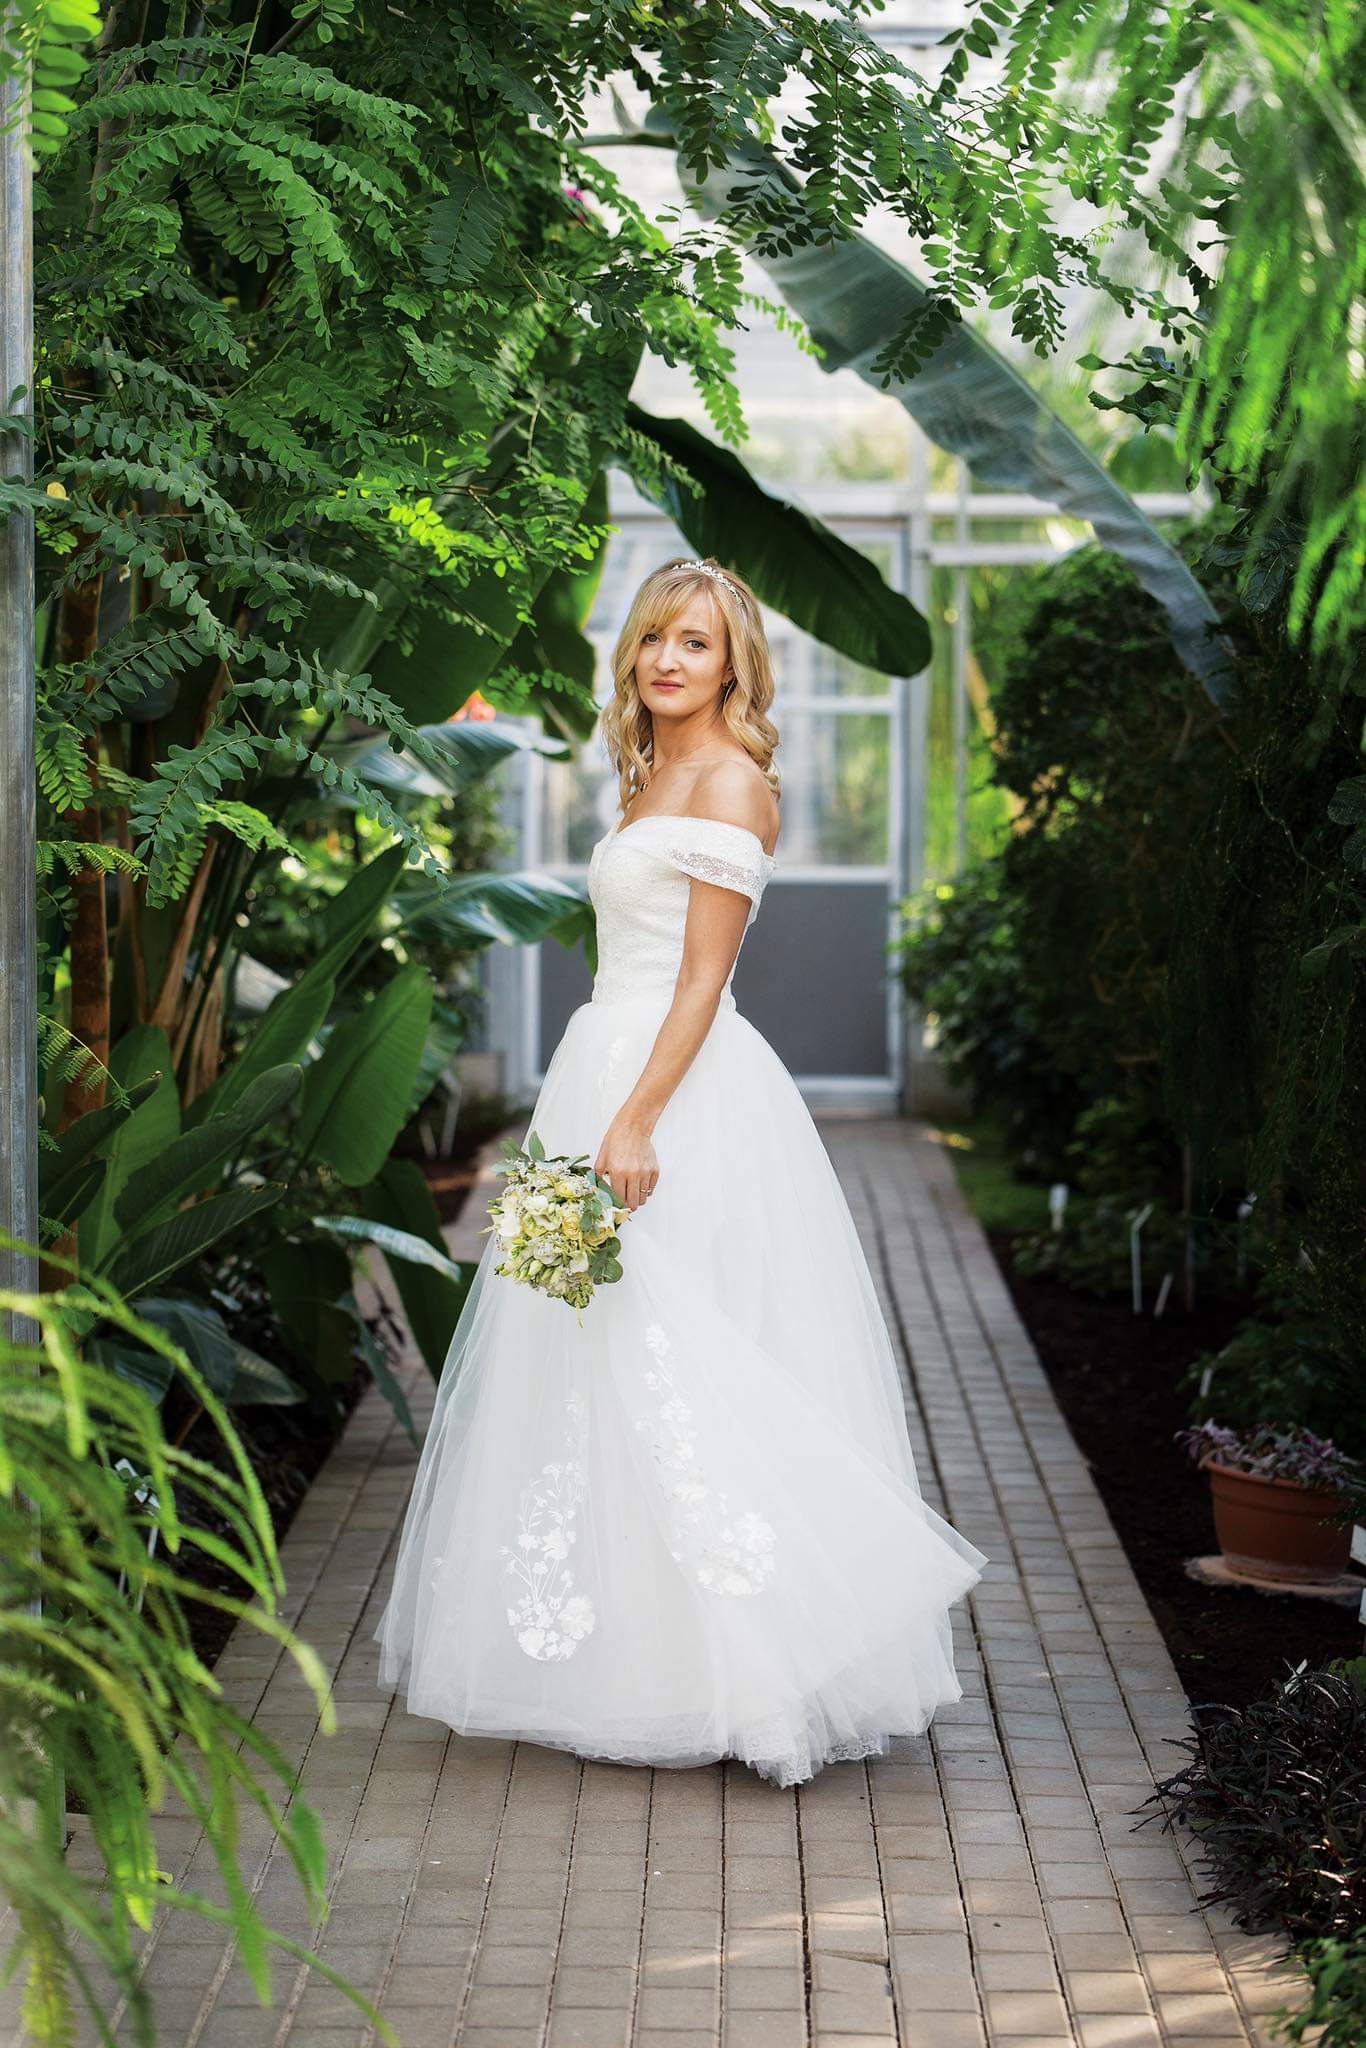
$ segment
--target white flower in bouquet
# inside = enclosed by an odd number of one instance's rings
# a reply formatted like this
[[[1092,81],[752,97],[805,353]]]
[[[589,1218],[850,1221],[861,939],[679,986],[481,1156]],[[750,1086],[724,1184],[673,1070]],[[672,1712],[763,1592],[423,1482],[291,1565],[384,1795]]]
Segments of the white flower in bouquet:
[[[586,1156],[548,1158],[536,1133],[530,1132],[524,1150],[508,1141],[504,1148],[507,1187],[488,1206],[492,1222],[482,1234],[496,1234],[502,1260],[494,1270],[573,1307],[582,1327],[582,1311],[599,1286],[621,1279],[619,1227],[631,1212],[616,1201],[611,1185],[586,1166]]]

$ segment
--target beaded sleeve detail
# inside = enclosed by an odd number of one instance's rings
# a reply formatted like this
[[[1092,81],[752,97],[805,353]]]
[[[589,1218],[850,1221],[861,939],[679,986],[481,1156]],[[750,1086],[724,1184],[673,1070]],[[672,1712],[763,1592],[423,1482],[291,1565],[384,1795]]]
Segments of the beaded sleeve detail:
[[[627,830],[644,851],[652,852],[689,876],[745,894],[756,909],[776,864],[775,858],[766,854],[758,837],[749,829],[714,819],[660,816],[643,819]]]
[[[758,859],[738,860],[690,846],[671,844],[662,849],[672,863],[684,872],[706,882],[731,889],[747,895],[756,906],[762,894],[765,877]]]

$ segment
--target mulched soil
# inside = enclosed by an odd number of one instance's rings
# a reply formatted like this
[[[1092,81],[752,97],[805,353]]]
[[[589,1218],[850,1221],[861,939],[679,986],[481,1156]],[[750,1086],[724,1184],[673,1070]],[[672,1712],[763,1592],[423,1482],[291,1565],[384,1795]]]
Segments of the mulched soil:
[[[1190,1420],[1187,1392],[1178,1383],[1195,1356],[1226,1343],[1246,1311],[1242,1304],[1212,1303],[1187,1315],[1173,1299],[1161,1319],[1133,1314],[1127,1302],[1081,1295],[1052,1278],[1022,1276],[1013,1269],[1013,1236],[991,1231],[990,1241],[1058,1401],[1084,1455],[1192,1703],[1218,1701],[1240,1707],[1268,1695],[1302,1658],[1314,1666],[1336,1657],[1361,1655],[1364,1640],[1355,1607],[1247,1588],[1201,1585],[1184,1571],[1184,1559],[1217,1552],[1206,1479],[1172,1439]]]

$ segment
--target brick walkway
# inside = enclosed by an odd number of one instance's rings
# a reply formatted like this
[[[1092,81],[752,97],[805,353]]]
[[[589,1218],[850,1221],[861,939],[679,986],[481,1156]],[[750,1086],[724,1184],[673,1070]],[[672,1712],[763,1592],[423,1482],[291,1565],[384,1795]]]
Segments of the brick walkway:
[[[1130,1811],[1183,1757],[1167,1743],[1187,1730],[1184,1698],[1156,1627],[942,1148],[910,1121],[822,1124],[905,1355],[908,1412],[925,1496],[992,1560],[974,1597],[954,1609],[956,1656],[966,1696],[892,1760],[832,1766],[797,1792],[774,1789],[735,1764],[678,1773],[585,1763],[548,1749],[455,1737],[434,1722],[413,1719],[375,1690],[372,1637],[416,1455],[372,1390],[304,1504],[284,1544],[291,1617],[335,1673],[341,1732],[320,1739],[306,1694],[258,1637],[237,1633],[217,1667],[234,1700],[297,1756],[332,1849],[333,1905],[321,1952],[376,1998],[408,2048],[800,2048],[813,2038],[856,2048],[1188,2048],[1269,2042],[1257,2017],[1300,1998],[1300,1978],[1274,1967],[1280,1945],[1195,1910],[1189,1847]],[[337,2048],[374,2039],[327,1983],[284,1957],[270,2014],[209,1925],[179,1914],[158,1925],[149,1954],[163,2041],[191,2048]],[[252,1824],[263,1907],[273,1923],[310,1940],[293,1876]],[[181,1821],[165,1822],[166,1861],[209,1890],[213,1876]],[[430,1403],[431,1379],[415,1362],[405,1374],[415,1400]]]

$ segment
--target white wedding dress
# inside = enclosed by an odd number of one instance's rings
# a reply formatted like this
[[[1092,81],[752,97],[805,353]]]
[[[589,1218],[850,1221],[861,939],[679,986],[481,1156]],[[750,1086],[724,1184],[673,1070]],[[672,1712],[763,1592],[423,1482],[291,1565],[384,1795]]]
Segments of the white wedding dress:
[[[405,1686],[408,1709],[464,1733],[526,1740],[632,1764],[691,1766],[734,1755],[780,1786],[806,1780],[830,1760],[886,1754],[892,1736],[921,1733],[939,1706],[961,1699],[947,1610],[977,1583],[988,1558],[921,1499],[896,1361],[858,1235],[831,1162],[796,1084],[767,1040],[738,1012],[728,983],[713,1025],[652,1133],[661,1170],[654,1194],[621,1225],[623,1279],[598,1290],[582,1314],[492,1271],[499,1255],[489,1238],[451,1344],[400,1541],[392,1589],[378,1629],[381,1686]],[[749,830],[714,820],[653,814],[613,828],[593,849],[588,882],[597,917],[598,966],[591,999],[573,1012],[549,1064],[530,1122],[549,1154],[595,1155],[610,1122],[640,1074],[673,997],[693,876],[746,893],[752,922],[775,862]]]

